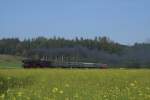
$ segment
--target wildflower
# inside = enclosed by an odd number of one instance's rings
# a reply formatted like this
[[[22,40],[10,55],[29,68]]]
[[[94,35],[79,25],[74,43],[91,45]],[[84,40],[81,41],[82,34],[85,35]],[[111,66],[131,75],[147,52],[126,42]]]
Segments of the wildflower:
[[[63,93],[62,89],[61,91],[59,91],[60,94],[64,94]]]
[[[3,94],[0,96],[3,100],[5,98],[5,94]]]
[[[74,94],[76,95],[73,97],[78,98],[79,97],[78,94]]]
[[[66,96],[65,100],[69,100],[68,96],[67,98]]]
[[[130,86],[134,87],[136,85],[134,83],[130,83]]]
[[[106,98],[108,96],[105,95],[102,97]]]
[[[56,93],[58,90],[58,88],[53,88],[52,91],[54,93]]]
[[[69,87],[69,84],[65,84],[65,87]]]
[[[35,92],[32,94],[37,95],[37,93]]]
[[[119,90],[119,88],[117,87],[114,88],[117,90]]]
[[[144,94],[140,93],[139,92],[139,96],[142,96]]]
[[[30,100],[30,97],[26,97],[27,100]]]
[[[15,96],[14,98],[13,96],[13,100],[16,100]]]
[[[10,91],[10,89],[8,89],[7,92],[8,94]]]
[[[135,83],[137,83],[136,79],[134,82]]]
[[[22,96],[22,92],[18,92],[18,96]]]

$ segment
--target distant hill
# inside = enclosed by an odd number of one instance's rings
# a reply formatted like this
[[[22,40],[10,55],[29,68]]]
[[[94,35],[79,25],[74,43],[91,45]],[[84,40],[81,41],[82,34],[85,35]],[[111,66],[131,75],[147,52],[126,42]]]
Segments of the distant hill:
[[[0,55],[0,68],[21,68],[22,63],[21,62],[21,57],[8,55]]]

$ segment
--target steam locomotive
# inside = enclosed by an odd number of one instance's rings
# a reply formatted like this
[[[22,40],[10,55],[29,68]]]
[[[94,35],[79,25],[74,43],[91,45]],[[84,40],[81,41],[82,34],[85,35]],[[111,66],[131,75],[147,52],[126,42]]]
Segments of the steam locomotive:
[[[96,63],[92,63],[80,62],[57,62],[45,60],[37,60],[29,59],[25,59],[21,62],[23,62],[23,67],[26,68],[102,68],[103,69],[108,68],[107,64]]]

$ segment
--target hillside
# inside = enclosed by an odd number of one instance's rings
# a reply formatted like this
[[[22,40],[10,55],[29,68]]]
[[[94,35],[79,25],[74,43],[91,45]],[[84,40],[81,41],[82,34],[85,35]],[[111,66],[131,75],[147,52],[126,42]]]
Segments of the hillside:
[[[150,43],[137,43],[131,46],[127,45],[123,45],[119,43],[117,43],[106,37],[95,37],[95,39],[77,38],[70,40],[71,39],[59,38],[60,37],[56,38],[57,37],[51,38],[41,37],[37,37],[37,38],[21,40],[18,38],[10,38],[0,39],[0,54],[7,55],[18,55],[22,57],[37,59],[42,59],[40,58],[46,57],[50,60],[61,60],[63,57],[63,61],[70,62],[76,62],[74,61],[83,62],[93,62],[97,63],[98,62],[107,64],[112,67],[116,66],[129,68],[150,68],[150,52],[149,54],[150,48]],[[13,57],[9,57],[5,56],[7,57],[2,57],[2,59],[5,58],[10,60],[12,58],[13,60]],[[16,60],[17,64],[10,64],[15,66],[19,63]],[[7,59],[5,62],[8,63]],[[5,63],[4,64],[6,67]]]

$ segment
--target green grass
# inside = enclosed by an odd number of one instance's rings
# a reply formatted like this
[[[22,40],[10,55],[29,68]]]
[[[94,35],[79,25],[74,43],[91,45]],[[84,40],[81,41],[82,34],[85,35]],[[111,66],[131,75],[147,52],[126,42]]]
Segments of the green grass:
[[[22,65],[21,61],[21,57],[14,56],[6,55],[0,55],[0,68],[22,68],[20,66]]]
[[[90,70],[68,69],[1,69],[0,72],[0,100],[150,100],[150,70],[143,69],[141,70],[120,70],[107,69],[103,70],[99,69],[94,70]]]

